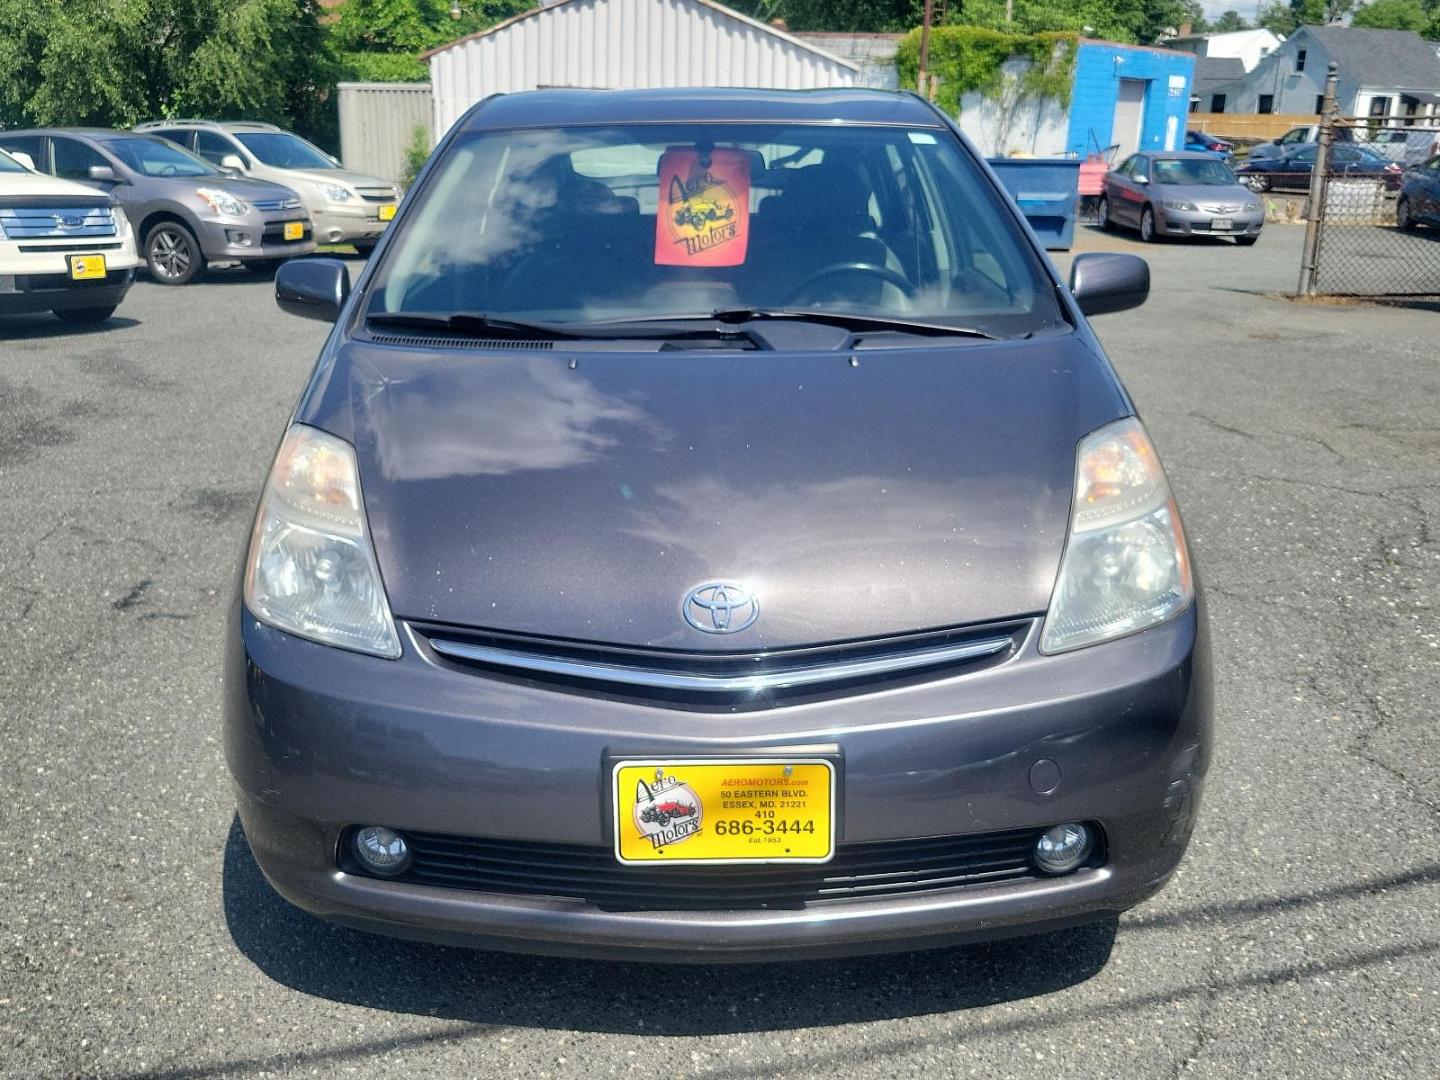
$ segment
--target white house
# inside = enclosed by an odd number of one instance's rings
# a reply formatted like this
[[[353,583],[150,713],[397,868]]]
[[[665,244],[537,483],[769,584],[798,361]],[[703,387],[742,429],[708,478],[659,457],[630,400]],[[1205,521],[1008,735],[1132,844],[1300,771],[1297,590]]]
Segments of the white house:
[[[1204,34],[1187,34],[1164,41],[1165,46],[1192,53],[1201,58],[1207,57],[1215,59],[1240,59],[1246,72],[1251,71],[1283,42],[1284,38],[1267,29],[1258,28],[1249,30]]]
[[[550,87],[621,88],[707,86],[800,89],[856,85],[861,67],[782,31],[707,0],[559,0],[427,53],[434,99],[436,136],[442,135],[473,104],[492,94]]]

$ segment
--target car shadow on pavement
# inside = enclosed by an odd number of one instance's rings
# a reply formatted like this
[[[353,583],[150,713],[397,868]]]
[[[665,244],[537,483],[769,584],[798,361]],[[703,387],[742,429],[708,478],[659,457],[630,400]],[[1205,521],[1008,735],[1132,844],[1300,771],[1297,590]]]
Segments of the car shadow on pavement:
[[[226,841],[223,863],[223,908],[229,931],[239,950],[267,976],[292,989],[345,1004],[499,1026],[629,1034],[693,1035],[797,1029],[952,1012],[1047,994],[1086,981],[1105,967],[1118,928],[1115,918],[1047,934],[916,953],[768,965],[666,965],[572,960],[496,953],[402,941],[331,925],[290,905],[264,880],[236,818]]]
[[[63,337],[92,337],[141,325],[141,321],[121,316],[113,316],[101,324],[82,326],[65,324],[47,313],[37,313],[32,315],[9,317],[0,322],[0,341],[8,342]]]

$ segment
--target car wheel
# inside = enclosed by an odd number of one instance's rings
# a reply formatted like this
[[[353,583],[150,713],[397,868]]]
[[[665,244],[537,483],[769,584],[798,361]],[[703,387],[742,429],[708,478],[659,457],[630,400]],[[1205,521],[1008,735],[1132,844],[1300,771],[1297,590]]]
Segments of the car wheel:
[[[368,258],[373,252],[377,245],[377,241],[354,241],[353,245],[357,253],[362,257]]]
[[[1270,190],[1271,184],[1269,177],[1261,174],[1252,174],[1243,177],[1243,181],[1246,187],[1255,192],[1262,193]]]
[[[1156,233],[1154,212],[1152,207],[1146,206],[1142,212],[1139,232],[1141,241],[1148,243],[1155,242],[1157,238]]]
[[[145,253],[150,274],[160,284],[177,286],[191,283],[204,272],[205,261],[197,240],[187,227],[176,222],[165,221],[154,226],[146,236]]]
[[[1398,200],[1396,206],[1396,216],[1398,228],[1403,231],[1412,231],[1416,229],[1417,223],[1411,212],[1409,201],[1408,197],[1402,196]]]
[[[1097,211],[1098,227],[1103,230],[1109,230],[1113,227],[1109,214],[1108,197],[1101,196],[1098,205]]]
[[[1252,246],[1257,243],[1259,238],[1257,234],[1254,236],[1240,236],[1235,238],[1238,246]]]
[[[74,326],[88,326],[103,323],[113,315],[119,305],[110,305],[101,307],[53,310],[52,314],[63,323]]]

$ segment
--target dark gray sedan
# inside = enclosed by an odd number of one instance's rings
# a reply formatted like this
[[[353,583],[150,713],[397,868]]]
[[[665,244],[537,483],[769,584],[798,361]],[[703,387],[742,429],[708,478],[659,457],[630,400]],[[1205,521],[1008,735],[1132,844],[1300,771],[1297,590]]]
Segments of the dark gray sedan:
[[[1101,228],[1123,225],[1137,229],[1142,240],[1150,242],[1165,236],[1203,235],[1233,237],[1242,247],[1255,244],[1264,225],[1264,209],[1259,196],[1241,184],[1227,164],[1204,152],[1136,153],[1107,174],[1098,209]]]
[[[1142,303],[1149,272],[1133,255],[1079,255],[1065,286],[972,146],[920,97],[874,91],[551,91],[493,97],[470,111],[443,140],[353,289],[343,262],[295,259],[276,275],[281,307],[337,323],[281,442],[260,502],[226,639],[225,745],[245,832],[261,868],[285,898],[332,921],[403,936],[525,951],[684,961],[773,959],[922,947],[1063,925],[1124,910],[1156,892],[1176,869],[1192,831],[1210,754],[1211,687],[1205,620],[1178,510],[1152,442],[1083,316]]]

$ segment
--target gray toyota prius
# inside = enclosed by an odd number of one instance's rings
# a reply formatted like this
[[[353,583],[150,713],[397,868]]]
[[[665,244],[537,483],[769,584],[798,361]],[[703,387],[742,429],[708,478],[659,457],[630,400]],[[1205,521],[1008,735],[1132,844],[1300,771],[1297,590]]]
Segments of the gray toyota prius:
[[[1136,306],[1149,292],[1146,264],[1125,254],[1078,255],[1065,284],[984,162],[946,117],[917,96],[875,91],[551,90],[487,98],[446,135],[353,287],[341,261],[292,260],[275,279],[282,309],[335,322],[265,481],[226,638],[225,744],[245,833],[260,867],[282,896],[325,919],[397,936],[541,953],[683,961],[776,959],[919,948],[1077,923],[1126,909],[1158,891],[1178,865],[1192,830],[1210,753],[1211,689],[1204,613],[1176,504],[1154,446],[1084,316]]]

